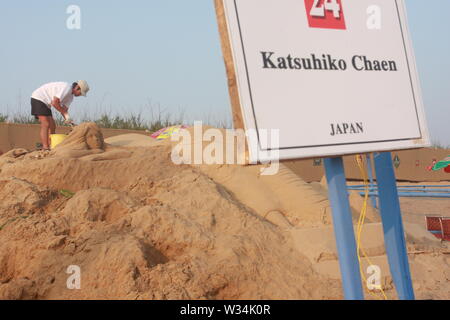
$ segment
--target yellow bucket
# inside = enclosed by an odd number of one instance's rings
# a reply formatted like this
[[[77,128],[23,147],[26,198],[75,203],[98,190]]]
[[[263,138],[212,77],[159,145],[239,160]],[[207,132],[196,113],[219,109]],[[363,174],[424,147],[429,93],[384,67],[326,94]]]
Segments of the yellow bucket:
[[[58,145],[62,142],[67,138],[67,135],[65,134],[52,134],[50,135],[51,145],[51,149],[55,148]]]

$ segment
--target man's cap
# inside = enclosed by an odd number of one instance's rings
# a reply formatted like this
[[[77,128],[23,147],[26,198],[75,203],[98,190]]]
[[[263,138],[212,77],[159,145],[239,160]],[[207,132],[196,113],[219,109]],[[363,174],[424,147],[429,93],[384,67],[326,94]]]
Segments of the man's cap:
[[[80,80],[78,81],[77,82],[77,83],[81,90],[81,94],[82,96],[86,96],[87,93],[90,89],[88,83],[84,80]]]

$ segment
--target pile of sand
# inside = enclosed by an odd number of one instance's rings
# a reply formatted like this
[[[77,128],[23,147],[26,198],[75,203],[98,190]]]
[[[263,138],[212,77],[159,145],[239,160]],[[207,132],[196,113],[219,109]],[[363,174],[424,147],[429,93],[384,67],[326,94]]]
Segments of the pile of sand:
[[[171,160],[171,141],[156,142],[147,136],[140,137],[127,135],[103,140],[100,130],[92,122],[78,126],[65,142],[47,154],[17,149],[0,156],[0,299],[108,299],[339,299],[343,297],[340,281],[332,271],[338,267],[332,241],[331,217],[325,189],[304,182],[283,165],[277,176],[260,176],[258,166],[214,165],[174,165]],[[449,261],[443,253],[449,249],[435,240],[412,237],[411,250],[422,250],[421,259],[428,261],[430,270],[442,262],[448,267]],[[435,285],[450,274],[434,275],[426,272],[427,264],[423,262],[414,276],[422,282],[418,297],[448,298],[448,287]],[[67,270],[72,264],[81,268],[81,290],[67,289]],[[374,209],[367,220],[374,226],[373,235],[379,239],[378,218]],[[383,256],[383,250],[371,243],[373,256]],[[386,277],[386,288],[393,297],[393,289]],[[358,209],[353,201],[355,214]]]

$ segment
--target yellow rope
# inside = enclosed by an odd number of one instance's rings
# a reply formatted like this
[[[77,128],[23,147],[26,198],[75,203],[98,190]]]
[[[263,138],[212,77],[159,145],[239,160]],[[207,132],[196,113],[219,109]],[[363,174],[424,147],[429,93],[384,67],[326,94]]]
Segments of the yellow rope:
[[[367,279],[363,271],[361,257],[361,251],[369,264],[369,265],[373,265],[368,256],[364,250],[361,246],[361,235],[363,230],[363,226],[365,219],[367,210],[367,206],[369,195],[369,186],[367,174],[367,170],[365,164],[365,162],[362,155],[357,155],[356,160],[362,177],[364,182],[364,187],[365,191],[364,200],[360,215],[358,220],[357,231],[357,254],[360,267],[360,271],[361,275],[367,285]],[[380,290],[385,300],[387,300],[387,297],[381,285],[380,286]],[[372,290],[368,290],[370,294],[378,299],[380,297],[372,292]]]

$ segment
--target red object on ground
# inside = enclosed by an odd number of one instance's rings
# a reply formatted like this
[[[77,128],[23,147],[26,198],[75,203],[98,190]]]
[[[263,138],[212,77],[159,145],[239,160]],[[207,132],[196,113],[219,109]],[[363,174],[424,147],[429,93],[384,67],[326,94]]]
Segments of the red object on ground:
[[[426,221],[426,226],[427,230],[433,234],[433,235],[439,239],[442,239],[443,237],[441,219],[443,218],[439,216],[427,216],[425,217]]]
[[[431,232],[435,237],[441,240],[450,241],[450,218],[448,217],[436,216],[426,216],[426,226],[427,230]]]
[[[445,217],[441,219],[442,231],[443,236],[443,240],[450,241],[450,218],[445,218]]]
[[[450,165],[448,166],[444,169],[445,172],[450,173]]]

